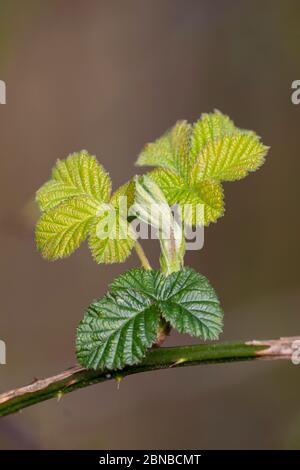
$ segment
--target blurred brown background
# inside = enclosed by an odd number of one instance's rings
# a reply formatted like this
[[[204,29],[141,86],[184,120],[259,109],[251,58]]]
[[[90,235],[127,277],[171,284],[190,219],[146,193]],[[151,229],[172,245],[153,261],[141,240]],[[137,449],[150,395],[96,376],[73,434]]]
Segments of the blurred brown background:
[[[291,81],[300,78],[300,1],[294,0],[97,0],[0,0],[0,78],[7,83],[7,104],[0,107],[1,176],[0,195],[1,255],[0,286],[0,336],[7,344],[7,366],[0,366],[0,387],[2,391],[60,371],[75,363],[74,336],[76,327],[90,301],[104,293],[109,282],[124,269],[123,265],[105,267],[94,264],[85,246],[68,259],[54,263],[45,262],[35,250],[30,202],[36,190],[48,177],[55,160],[83,147],[96,154],[118,186],[139,170],[132,165],[144,143],[157,137],[178,119],[196,120],[202,112],[217,108],[230,115],[239,126],[256,130],[272,148],[266,163],[260,171],[243,181],[226,185],[226,217],[205,231],[205,247],[200,253],[188,252],[187,263],[207,275],[222,298],[225,314],[224,340],[266,338],[299,334],[299,252],[299,145],[300,107],[291,104]],[[57,403],[54,399],[0,420],[0,449],[30,449],[223,448],[300,448],[300,366],[275,361],[267,363],[228,364],[150,373],[124,379],[118,391],[116,383],[110,382],[70,394]],[[190,343],[191,339],[173,334],[167,344]],[[157,256],[156,241],[143,244],[148,253]],[[138,261],[133,253],[125,267],[135,266]]]

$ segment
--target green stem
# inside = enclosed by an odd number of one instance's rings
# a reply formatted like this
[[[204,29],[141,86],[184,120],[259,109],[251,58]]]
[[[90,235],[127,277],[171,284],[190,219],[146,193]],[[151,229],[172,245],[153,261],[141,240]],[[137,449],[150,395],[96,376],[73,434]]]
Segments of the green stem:
[[[170,238],[165,240],[163,232],[160,238],[161,252],[160,263],[162,272],[166,275],[169,275],[174,272],[178,271],[184,267],[185,244],[183,223],[179,229],[179,226],[172,215],[172,223],[170,229]],[[177,227],[176,233],[179,234],[179,231],[181,231],[181,239],[179,244],[177,239],[176,241],[175,234],[175,227]]]
[[[0,416],[8,415],[35,404],[55,397],[59,399],[66,394],[91,385],[113,379],[119,381],[129,375],[161,369],[165,369],[211,363],[223,363],[232,361],[255,360],[262,358],[279,359],[291,359],[294,349],[295,341],[300,339],[299,337],[277,339],[274,340],[209,344],[204,344],[180,347],[152,349],[141,364],[125,368],[121,371],[110,372],[87,370],[78,366],[73,367],[57,375],[42,380],[38,380],[27,386],[4,393],[0,397]]]
[[[144,269],[149,270],[153,269],[152,268],[146,255],[141,245],[137,240],[135,244],[135,249],[138,256]]]

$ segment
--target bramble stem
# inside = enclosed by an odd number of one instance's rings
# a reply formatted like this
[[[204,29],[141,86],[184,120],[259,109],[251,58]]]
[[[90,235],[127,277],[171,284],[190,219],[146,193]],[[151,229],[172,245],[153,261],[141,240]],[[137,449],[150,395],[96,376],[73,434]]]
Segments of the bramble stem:
[[[149,270],[153,269],[152,268],[146,255],[141,245],[137,240],[135,244],[135,249],[138,256],[144,269]]]
[[[120,380],[129,375],[155,370],[212,363],[222,363],[236,361],[266,359],[286,359],[291,360],[292,355],[295,351],[295,345],[299,343],[300,337],[291,337],[272,340],[228,343],[206,344],[180,347],[152,349],[141,364],[125,368],[121,371],[109,372],[88,370],[79,366],[75,366],[57,375],[48,378],[35,381],[30,385],[7,392],[0,395],[0,416],[12,414],[24,408],[55,397],[59,399],[64,395],[73,391],[101,382],[113,379]]]

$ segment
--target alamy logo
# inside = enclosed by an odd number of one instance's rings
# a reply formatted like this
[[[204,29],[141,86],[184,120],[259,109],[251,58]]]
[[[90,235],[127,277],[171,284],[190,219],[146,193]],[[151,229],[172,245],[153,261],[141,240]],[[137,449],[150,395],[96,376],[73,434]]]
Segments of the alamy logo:
[[[291,359],[293,364],[295,365],[299,365],[300,363],[300,340],[296,339],[292,344],[292,352]]]
[[[6,85],[4,81],[2,80],[0,80],[0,104],[6,104]]]
[[[0,365],[5,365],[6,363],[6,345],[4,341],[2,340],[0,340]]]
[[[179,245],[184,235],[186,250],[199,250],[203,248],[204,242],[204,204],[200,203],[193,206],[190,204],[174,205],[170,208],[167,203],[157,202],[148,202],[146,210],[135,203],[128,208],[128,201],[127,196],[120,196],[118,206],[115,208],[108,204],[103,203],[99,208],[97,214],[100,219],[96,227],[96,235],[98,239],[103,240],[110,239],[125,240],[131,237],[138,239],[159,239],[163,241],[174,239]],[[131,220],[130,229],[124,221],[127,219],[127,214],[135,220]],[[193,220],[193,224],[185,222]]]
[[[300,102],[300,80],[294,80],[291,85],[291,88],[294,90],[291,95],[291,101],[294,105],[298,105]]]

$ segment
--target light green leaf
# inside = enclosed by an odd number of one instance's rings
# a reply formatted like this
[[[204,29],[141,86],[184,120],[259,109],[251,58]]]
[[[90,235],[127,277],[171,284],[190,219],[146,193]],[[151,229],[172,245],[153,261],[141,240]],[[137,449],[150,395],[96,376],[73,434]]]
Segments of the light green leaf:
[[[171,169],[176,171],[176,166],[174,162],[169,132],[168,132],[154,142],[146,144],[139,156],[136,164],[139,166],[158,166],[164,168]]]
[[[122,198],[126,197],[127,199],[127,209],[129,210],[132,205],[133,205],[135,197],[135,184],[134,180],[130,180],[130,181],[126,183],[117,189],[113,194],[111,198],[110,202],[114,207],[118,207],[120,202],[120,198]]]
[[[122,214],[116,208],[111,205],[105,205],[102,210],[98,211],[98,216],[96,221],[91,228],[89,240],[89,246],[93,257],[96,262],[109,264],[118,262],[119,263],[124,262],[130,254],[135,243],[135,235],[130,225]]]
[[[36,243],[38,248],[46,259],[53,260],[69,256],[84,241],[87,236],[91,226],[94,221],[97,210],[97,203],[89,197],[77,197],[61,204],[57,207],[43,213],[36,227]]]
[[[133,232],[127,222],[128,207],[124,204],[126,195],[128,204],[132,204],[134,196],[134,182],[132,181],[120,187],[112,196],[110,202],[111,182],[109,176],[95,158],[84,151],[72,154],[63,161],[57,161],[52,173],[52,179],[43,186],[37,193],[37,200],[43,213],[36,229],[36,240],[38,248],[46,259],[54,259],[69,256],[90,233],[90,248],[96,261],[105,263],[122,262],[128,257],[135,243]],[[116,208],[118,215],[114,225],[109,224],[110,233],[103,239],[99,239],[99,225],[103,224],[104,214],[107,207],[109,208],[109,215],[107,223],[112,220],[112,215]]]
[[[204,114],[192,127],[184,121],[179,122],[161,139],[153,144],[149,144],[138,160],[138,165],[151,165],[162,167],[150,173],[151,178],[159,185],[170,205],[178,204],[182,206],[186,204],[192,204],[183,220],[193,225],[198,224],[203,220],[205,225],[215,221],[224,214],[223,192],[220,182],[240,179],[258,168],[263,164],[268,148],[262,144],[254,132],[237,128],[227,115],[223,115],[219,110],[213,113]],[[165,154],[159,150],[163,142],[166,150]],[[203,204],[203,210],[198,209]]]
[[[192,172],[192,182],[197,182],[202,180],[211,178],[220,181],[231,181],[240,179],[246,176],[249,172],[254,171],[260,167],[264,162],[264,158],[267,152],[268,148],[262,144],[257,136],[253,133],[248,133],[240,132],[230,136],[226,136],[216,141],[212,141],[208,143],[203,151],[198,158]]]
[[[215,221],[224,214],[224,210],[223,191],[222,187],[219,183],[212,180],[205,180],[189,184],[181,177],[170,171],[159,169],[148,174],[162,190],[170,206],[179,205],[181,217],[187,224],[194,225],[204,225],[206,226]]]
[[[183,270],[172,274],[166,278],[166,282],[160,294],[160,299],[159,306],[165,319],[175,328],[181,333],[187,333],[193,336],[202,337],[204,340],[209,339],[217,339],[222,330],[223,320],[223,313],[217,295],[207,279],[190,268],[186,268]]]
[[[170,170],[156,169],[146,174],[160,187],[163,192],[169,204],[172,205],[178,202],[180,198],[181,193],[186,187],[186,183],[181,176]]]
[[[116,279],[111,286],[111,293],[90,306],[84,318],[79,325],[77,332],[77,356],[80,363],[88,368],[117,369],[140,362],[148,349],[155,341],[159,327],[161,315],[182,333],[187,333],[207,339],[216,339],[222,330],[222,320],[223,314],[215,292],[206,278],[189,268],[185,269],[166,277],[159,271],[146,271],[142,269],[133,269],[125,273]]]
[[[175,169],[178,175],[180,175],[184,178],[188,178],[190,169],[189,153],[190,149],[191,134],[192,126],[186,121],[179,121],[173,128],[170,133],[171,146],[173,155]]]
[[[58,160],[52,172],[52,179],[44,185],[37,193],[36,199],[42,211],[49,210],[57,206],[61,203],[73,197],[83,196],[87,196],[97,202],[108,202],[111,189],[111,182],[109,176],[98,162],[96,158],[92,156],[86,151],[82,151],[77,153],[72,154],[64,160]]]
[[[147,144],[141,153],[136,163],[140,166],[156,166],[174,171],[176,173],[184,177],[188,175],[189,163],[189,154],[191,131],[191,125],[184,121],[178,121],[173,128],[160,138],[153,143]]]
[[[188,225],[195,226],[203,225],[207,226],[211,223],[217,221],[220,217],[224,215],[224,201],[222,185],[212,180],[204,180],[190,187],[190,189],[186,188],[182,192],[178,198],[182,218]]]
[[[216,110],[214,113],[202,114],[201,118],[193,125],[193,132],[192,137],[190,157],[192,167],[200,153],[204,150],[205,146],[210,142],[218,140],[226,135],[230,135],[238,130],[234,125],[234,124],[229,117]]]

